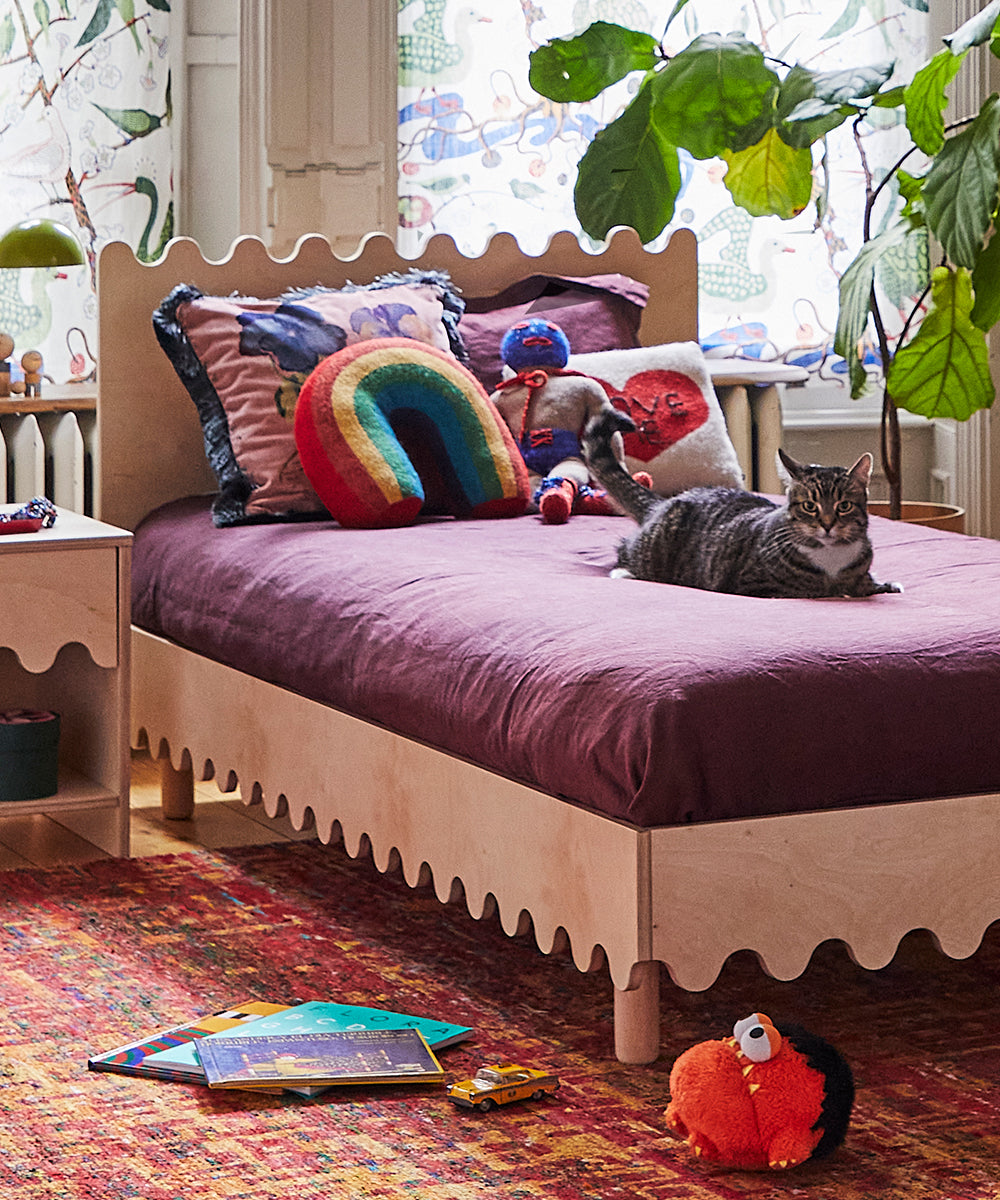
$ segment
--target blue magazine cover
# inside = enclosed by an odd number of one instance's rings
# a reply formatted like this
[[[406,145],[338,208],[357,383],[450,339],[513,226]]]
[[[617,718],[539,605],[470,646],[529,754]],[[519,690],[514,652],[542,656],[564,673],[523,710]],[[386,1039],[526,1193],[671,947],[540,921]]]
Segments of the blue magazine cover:
[[[442,1081],[445,1074],[421,1033],[415,1029],[387,1029],[383,1028],[296,1034],[233,1037],[219,1040],[201,1039],[197,1049],[209,1087],[263,1088],[357,1084],[425,1083]]]
[[[432,1049],[437,1050],[472,1037],[474,1030],[469,1027],[381,1009],[322,1001],[311,1001],[287,1008],[281,1012],[255,1020],[252,1029],[245,1027],[233,1030],[234,1034],[250,1036],[372,1029],[395,1029],[412,1028],[420,1031]],[[204,1072],[192,1042],[163,1050],[147,1057],[147,1065],[160,1072],[160,1076],[190,1082],[204,1082]],[[230,1031],[222,1031],[211,1037],[223,1037]]]

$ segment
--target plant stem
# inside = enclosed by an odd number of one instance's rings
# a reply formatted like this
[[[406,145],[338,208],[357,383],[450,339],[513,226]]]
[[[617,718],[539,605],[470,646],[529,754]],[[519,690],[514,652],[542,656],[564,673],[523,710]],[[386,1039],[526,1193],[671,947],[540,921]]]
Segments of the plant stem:
[[[901,519],[901,472],[900,468],[901,450],[901,438],[897,408],[886,386],[883,390],[881,429],[881,455],[884,473],[889,486],[889,504],[888,515],[891,520]]]
[[[887,382],[892,355],[887,334],[873,285],[869,303],[870,314],[874,325],[879,349],[883,382],[882,407],[880,426],[880,455],[883,471],[888,487],[889,519],[899,520],[901,516],[902,479],[901,474],[901,440],[898,411],[890,393]],[[853,135],[865,178],[866,196],[863,220],[863,240],[866,244],[871,238],[871,219],[876,200],[887,179],[897,170],[903,160],[897,163],[892,172],[883,179],[882,183],[876,186],[867,158],[861,133],[861,115],[853,122]]]
[[[901,513],[902,480],[901,475],[901,438],[897,408],[891,396],[887,382],[891,353],[883,319],[873,288],[870,303],[870,311],[876,331],[883,376],[882,409],[880,428],[880,450],[883,470],[889,490],[889,518],[899,520]]]

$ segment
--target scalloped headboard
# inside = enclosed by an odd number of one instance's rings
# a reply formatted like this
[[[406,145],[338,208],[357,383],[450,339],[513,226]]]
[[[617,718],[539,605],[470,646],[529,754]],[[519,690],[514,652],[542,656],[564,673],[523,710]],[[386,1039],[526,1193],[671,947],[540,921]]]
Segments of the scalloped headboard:
[[[216,491],[215,480],[206,462],[197,412],[153,334],[151,313],[178,282],[191,283],[210,294],[274,295],[291,287],[367,282],[383,273],[416,267],[444,269],[466,295],[488,295],[527,275],[541,273],[580,276],[602,273],[622,273],[649,285],[650,296],[639,331],[645,345],[697,339],[697,257],[695,236],[688,230],[677,231],[661,251],[646,252],[633,230],[620,230],[599,255],[585,251],[571,232],[555,234],[542,256],[524,255],[511,235],[496,235],[479,258],[462,256],[450,236],[436,235],[417,260],[402,258],[387,234],[371,234],[348,259],[335,255],[325,237],[303,236],[290,259],[273,260],[259,238],[239,238],[224,261],[207,261],[194,241],[182,238],[171,241],[163,258],[151,265],[140,263],[125,243],[110,243],[101,252],[98,265],[98,442],[95,467],[95,515],[112,524],[132,530],[151,508],[181,496]]]

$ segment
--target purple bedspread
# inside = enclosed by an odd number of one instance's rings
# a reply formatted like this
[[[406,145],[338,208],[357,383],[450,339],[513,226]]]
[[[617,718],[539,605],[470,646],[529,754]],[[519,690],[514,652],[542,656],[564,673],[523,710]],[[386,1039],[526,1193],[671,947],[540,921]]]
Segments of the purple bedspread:
[[[225,662],[569,800],[644,827],[1000,790],[1000,543],[872,520],[876,576],[903,582],[906,593],[863,600],[762,600],[607,578],[625,518],[576,517],[563,527],[543,526],[536,516],[491,521],[433,521],[395,530],[344,530],[329,522],[215,529],[206,498],[168,504],[137,530],[133,558],[134,622]]]

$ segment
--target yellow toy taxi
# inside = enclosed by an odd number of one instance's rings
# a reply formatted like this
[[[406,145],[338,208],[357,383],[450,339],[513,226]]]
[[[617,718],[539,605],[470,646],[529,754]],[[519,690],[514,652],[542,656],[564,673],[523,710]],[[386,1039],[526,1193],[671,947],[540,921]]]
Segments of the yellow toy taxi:
[[[547,1094],[554,1094],[560,1084],[557,1076],[543,1071],[511,1063],[483,1065],[472,1079],[456,1082],[448,1086],[447,1095],[456,1105],[481,1111],[489,1111],[497,1106],[528,1098],[540,1099]]]

